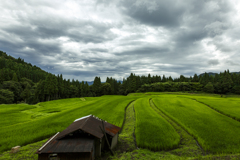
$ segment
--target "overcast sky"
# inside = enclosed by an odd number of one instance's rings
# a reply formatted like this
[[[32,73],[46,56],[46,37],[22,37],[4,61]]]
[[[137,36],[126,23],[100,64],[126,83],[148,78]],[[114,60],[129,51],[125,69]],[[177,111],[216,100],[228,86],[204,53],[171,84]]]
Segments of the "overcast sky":
[[[123,0],[8,0],[1,0],[0,5],[0,49],[10,55],[16,58],[21,57],[26,61],[43,69],[48,72],[55,74],[63,74],[64,78],[92,81],[95,76],[100,76],[102,81],[105,81],[107,76],[115,78],[119,80],[130,75],[131,72],[140,75],[146,75],[149,73],[152,75],[163,75],[175,77],[179,77],[180,75],[189,76],[206,72],[219,72],[229,69],[231,72],[240,70],[240,0]]]

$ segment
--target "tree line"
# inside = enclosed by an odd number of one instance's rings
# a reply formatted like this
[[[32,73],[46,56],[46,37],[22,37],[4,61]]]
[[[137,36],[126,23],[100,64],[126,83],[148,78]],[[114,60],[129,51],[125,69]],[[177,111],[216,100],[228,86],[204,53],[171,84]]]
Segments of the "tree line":
[[[33,104],[40,102],[59,99],[79,97],[92,97],[106,95],[126,95],[133,92],[162,92],[166,91],[171,92],[183,91],[198,92],[204,92],[222,94],[231,93],[240,94],[240,74],[230,73],[229,70],[223,72],[219,74],[211,75],[206,73],[200,76],[196,74],[192,77],[185,77],[181,74],[179,78],[166,77],[165,75],[155,75],[141,76],[131,73],[129,77],[123,79],[122,83],[111,77],[107,77],[105,83],[102,83],[100,77],[95,77],[92,85],[89,86],[87,82],[75,80],[65,79],[63,78],[62,74],[56,75],[49,73],[36,66],[26,62],[20,58],[16,59],[8,55],[4,52],[0,51],[0,104],[18,103],[23,102]]]
[[[179,78],[172,78],[171,76],[167,77],[166,78],[164,74],[162,77],[157,75],[152,77],[149,73],[148,76],[136,76],[135,74],[131,73],[131,74],[128,78],[123,80],[123,83],[120,89],[120,93],[125,95],[129,93],[136,92],[165,92],[163,91],[172,92],[184,91],[195,92],[203,92],[221,94],[232,93],[236,94],[240,94],[240,74],[234,73],[230,73],[228,69],[226,71],[219,73],[221,74],[210,75],[207,73],[202,74],[204,75],[199,76],[196,74],[192,77],[185,77],[181,74]]]

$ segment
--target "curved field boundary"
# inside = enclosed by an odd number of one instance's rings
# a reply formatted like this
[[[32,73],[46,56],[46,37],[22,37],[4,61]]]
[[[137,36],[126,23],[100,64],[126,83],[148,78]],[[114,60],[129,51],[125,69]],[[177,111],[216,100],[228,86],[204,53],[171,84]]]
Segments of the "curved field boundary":
[[[135,127],[135,120],[134,105],[135,101],[132,101],[126,108],[125,120],[124,121],[123,125],[121,129],[121,133],[119,135],[119,141],[122,142],[118,144],[117,149],[118,150],[122,151],[120,152],[132,151],[137,148],[137,147],[134,135]]]
[[[171,124],[170,124],[154,110],[152,108],[149,103],[149,98],[141,98],[136,101],[134,106],[136,118],[136,126],[135,133],[137,144],[138,147],[142,148],[146,148],[152,150],[167,150],[172,149],[177,147],[180,141],[180,137],[179,135],[172,126]]]
[[[131,100],[125,108],[125,110],[124,119],[120,130],[119,133],[121,133],[126,121],[127,114],[127,110],[130,105],[134,105],[133,104],[135,100],[132,100],[132,102]]]
[[[240,153],[240,123],[215,111],[204,105],[196,101],[190,99],[184,98],[174,98],[174,99],[166,97],[161,97],[153,99],[154,104],[163,112],[187,130],[191,135],[197,139],[199,143],[205,151],[209,151],[213,153]]]

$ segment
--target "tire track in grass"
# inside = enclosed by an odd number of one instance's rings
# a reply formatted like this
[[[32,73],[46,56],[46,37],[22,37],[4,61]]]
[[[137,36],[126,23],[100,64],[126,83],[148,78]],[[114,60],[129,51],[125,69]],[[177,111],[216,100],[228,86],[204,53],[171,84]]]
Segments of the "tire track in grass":
[[[180,136],[181,137],[180,141],[179,148],[171,150],[170,152],[177,155],[182,156],[194,156],[203,155],[205,154],[203,149],[202,148],[199,144],[197,140],[192,136],[184,129],[177,123],[165,114],[159,109],[156,106],[153,102],[152,99],[149,99],[150,106],[161,116],[169,122],[174,128]]]
[[[180,141],[180,137],[179,135],[171,125],[162,117],[152,109],[149,103],[149,99],[147,96],[146,98],[142,98],[138,99],[135,103],[136,106],[134,108],[136,112],[136,131],[135,129],[136,139],[138,147],[147,149],[155,151],[164,150],[168,150],[179,147],[178,146]]]

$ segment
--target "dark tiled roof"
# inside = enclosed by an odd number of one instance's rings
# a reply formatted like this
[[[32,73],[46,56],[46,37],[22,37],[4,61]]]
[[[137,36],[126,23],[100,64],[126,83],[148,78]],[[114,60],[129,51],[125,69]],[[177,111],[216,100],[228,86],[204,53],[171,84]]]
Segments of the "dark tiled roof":
[[[57,140],[58,135],[50,141],[49,142],[42,150],[40,150],[37,152],[38,154],[43,153],[72,153],[87,152],[91,152],[94,146],[94,139],[90,138],[72,138]]]
[[[92,116],[88,116],[88,117],[78,120],[74,122],[68,127],[58,135],[58,139],[60,139],[77,130],[81,130],[94,136],[94,137],[101,138],[104,136],[100,128],[100,125],[102,128],[102,121]],[[107,122],[104,122],[105,129],[106,133],[112,136],[113,136],[119,132],[121,128],[111,124]]]

